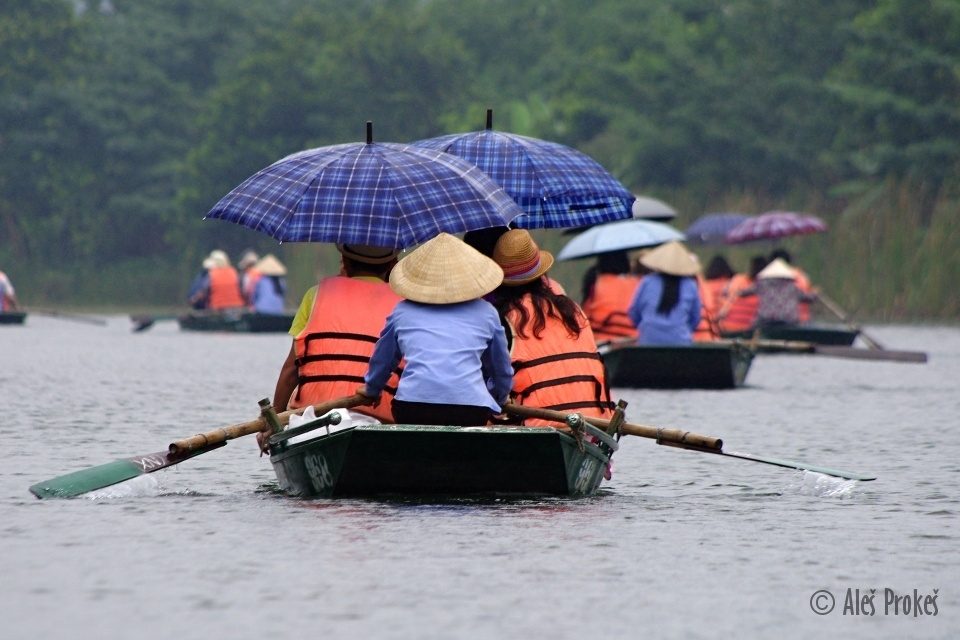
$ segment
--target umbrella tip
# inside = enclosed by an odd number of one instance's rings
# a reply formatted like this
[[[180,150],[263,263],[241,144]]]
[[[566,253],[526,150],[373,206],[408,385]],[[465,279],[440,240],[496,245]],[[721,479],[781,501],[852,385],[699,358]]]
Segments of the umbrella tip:
[[[486,124],[485,126],[486,130],[492,130],[493,109],[489,107],[486,111]]]
[[[372,144],[373,140],[373,125],[372,121],[366,121],[366,144]]]

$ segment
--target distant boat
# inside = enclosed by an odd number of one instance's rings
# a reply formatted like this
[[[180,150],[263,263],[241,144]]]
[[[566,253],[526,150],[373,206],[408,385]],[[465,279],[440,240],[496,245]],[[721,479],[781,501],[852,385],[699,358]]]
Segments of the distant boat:
[[[27,316],[27,312],[17,311],[4,311],[0,313],[0,325],[23,325]]]
[[[229,309],[221,311],[195,311],[182,315],[177,318],[180,329],[188,331],[209,331],[251,333],[284,333],[289,331],[295,314],[264,314],[241,309]]]
[[[663,346],[627,344],[612,346],[604,351],[601,347],[601,355],[608,374],[608,383],[611,387],[680,389],[685,388],[728,389],[743,386],[754,356],[753,350],[739,343],[720,343],[705,342],[688,345]]]
[[[817,345],[844,346],[851,346],[860,332],[856,329],[844,326],[837,326],[813,324],[784,324],[767,326],[760,329],[758,338],[769,341],[807,342]],[[721,333],[723,338],[750,340],[755,333],[751,330]],[[766,343],[760,342],[757,350],[768,352],[779,351],[775,343]]]

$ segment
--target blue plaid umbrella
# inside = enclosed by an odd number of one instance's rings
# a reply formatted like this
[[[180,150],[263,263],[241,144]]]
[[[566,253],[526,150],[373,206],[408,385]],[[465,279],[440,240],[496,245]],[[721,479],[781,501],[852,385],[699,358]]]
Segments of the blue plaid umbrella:
[[[517,203],[524,212],[511,225],[518,228],[549,228],[582,227],[632,217],[631,207],[634,197],[623,185],[592,158],[574,149],[554,142],[492,130],[492,112],[488,110],[486,130],[460,134],[453,134],[413,142],[416,147],[445,151],[475,164],[498,183]]]
[[[281,241],[304,242],[338,242],[398,248],[407,248],[433,238],[441,232],[456,233],[509,224],[521,211],[505,192],[475,166],[443,152],[401,144],[372,142],[372,130],[368,122],[367,142],[333,145],[302,151],[283,158],[255,174],[228,193],[207,213],[206,217],[227,220],[267,234]]]

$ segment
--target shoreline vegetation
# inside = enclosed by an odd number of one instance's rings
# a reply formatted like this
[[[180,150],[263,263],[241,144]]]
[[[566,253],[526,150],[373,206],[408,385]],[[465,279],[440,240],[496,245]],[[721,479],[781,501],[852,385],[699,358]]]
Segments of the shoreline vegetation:
[[[294,151],[361,140],[365,120],[375,122],[378,141],[408,141],[483,128],[487,108],[493,109],[493,129],[561,142],[593,157],[637,194],[662,199],[681,212],[672,224],[681,230],[702,213],[732,211],[754,214],[779,209],[815,214],[828,222],[829,232],[781,242],[823,291],[862,321],[956,321],[960,312],[960,63],[960,3],[925,0],[817,0],[776,4],[754,0],[638,2],[634,0],[373,0],[354,4],[335,0],[178,0],[11,0],[0,38],[0,269],[9,275],[25,308],[181,308],[190,281],[211,249],[223,249],[235,260],[246,248],[275,253],[289,268],[290,307],[317,278],[337,271],[335,248],[285,244],[233,224],[201,218],[224,194],[257,171]],[[704,262],[721,249],[741,271],[754,253],[770,254],[774,243],[734,247],[692,247]],[[555,276],[577,300],[588,260],[555,265]],[[555,252],[570,238],[555,230],[533,230],[539,244]]]

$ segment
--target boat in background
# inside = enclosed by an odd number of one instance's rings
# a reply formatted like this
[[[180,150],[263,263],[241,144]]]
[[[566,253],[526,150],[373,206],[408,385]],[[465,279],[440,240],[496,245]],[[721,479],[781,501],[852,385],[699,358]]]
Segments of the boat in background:
[[[745,344],[737,342],[704,342],[687,345],[659,346],[655,345],[619,344],[600,349],[602,359],[606,368],[608,384],[612,387],[677,389],[688,388],[717,389],[729,389],[743,385],[755,354],[754,350]]]
[[[759,338],[758,350],[765,352],[775,352],[780,351],[775,344],[764,344],[762,340],[771,341],[804,342],[819,345],[842,346],[852,346],[860,330],[846,326],[838,326],[818,324],[783,324],[766,326],[761,328],[757,336],[753,330],[734,332],[723,332],[720,337],[732,339],[741,339],[749,342],[751,338]]]
[[[23,325],[28,314],[22,311],[4,311],[0,313],[0,325]]]
[[[286,333],[290,328],[295,314],[264,314],[242,309],[230,309],[221,311],[195,311],[176,317],[181,330],[192,331],[206,331],[252,333]]]
[[[477,426],[473,427],[377,424],[351,426],[335,431],[329,430],[330,418],[322,418],[276,434],[270,438],[271,461],[281,489],[288,495],[307,498],[312,497],[434,496],[590,496],[598,490],[618,441],[581,420],[578,429],[568,432],[548,427],[500,426]],[[294,441],[308,434],[315,434],[307,440]]]

